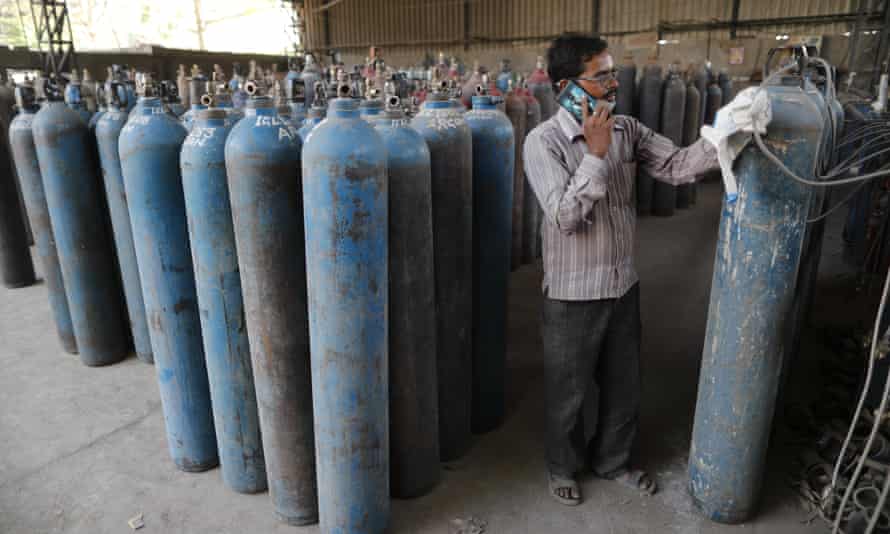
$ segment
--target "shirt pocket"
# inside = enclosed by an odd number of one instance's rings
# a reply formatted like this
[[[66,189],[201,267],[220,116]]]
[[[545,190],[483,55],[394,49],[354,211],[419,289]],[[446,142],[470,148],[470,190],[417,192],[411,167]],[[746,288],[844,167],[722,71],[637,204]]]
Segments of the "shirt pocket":
[[[617,206],[635,205],[634,198],[634,186],[636,179],[637,165],[636,161],[621,161],[617,163],[615,178],[609,180],[609,185],[611,201],[610,204]]]

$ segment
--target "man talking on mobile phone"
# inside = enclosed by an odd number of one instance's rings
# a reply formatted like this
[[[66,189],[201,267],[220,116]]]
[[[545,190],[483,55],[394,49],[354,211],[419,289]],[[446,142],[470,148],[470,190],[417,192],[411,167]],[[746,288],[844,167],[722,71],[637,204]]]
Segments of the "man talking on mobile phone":
[[[714,147],[702,139],[683,150],[631,117],[611,115],[618,87],[613,59],[604,40],[592,35],[566,34],[553,41],[548,51],[548,73],[561,92],[570,81],[581,87],[594,106],[583,105],[581,123],[565,108],[530,132],[525,143],[524,162],[527,178],[544,212],[542,228],[544,274],[542,328],[545,367],[547,448],[550,492],[555,499],[566,505],[578,505],[583,498],[576,477],[588,469],[601,478],[614,480],[650,496],[657,490],[656,480],[630,463],[630,451],[637,432],[640,397],[640,347],[641,333],[639,280],[634,264],[636,209],[634,184],[638,166],[655,179],[675,185],[689,183],[719,165]]]

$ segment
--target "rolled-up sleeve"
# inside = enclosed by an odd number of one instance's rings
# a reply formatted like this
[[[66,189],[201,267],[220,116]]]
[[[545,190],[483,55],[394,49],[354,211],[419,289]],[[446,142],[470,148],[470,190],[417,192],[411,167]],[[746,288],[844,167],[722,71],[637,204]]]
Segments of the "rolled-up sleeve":
[[[702,139],[685,148],[679,148],[669,139],[655,132],[637,121],[636,152],[638,160],[643,170],[654,179],[674,185],[678,185],[693,182],[711,170],[719,169],[716,151],[710,143]]]
[[[547,139],[540,134],[540,130],[535,130],[528,135],[524,147],[524,168],[528,181],[537,197],[546,217],[563,233],[570,234],[578,230],[582,224],[592,224],[590,216],[595,204],[606,196],[607,165],[604,160],[589,154],[585,154],[574,174],[570,173],[559,151],[548,143]]]

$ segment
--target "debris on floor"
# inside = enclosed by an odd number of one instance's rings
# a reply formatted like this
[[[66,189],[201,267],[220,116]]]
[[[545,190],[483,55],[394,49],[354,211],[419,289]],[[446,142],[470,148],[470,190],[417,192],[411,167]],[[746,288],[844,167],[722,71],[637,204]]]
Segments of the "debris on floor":
[[[139,530],[145,526],[143,519],[143,513],[139,513],[139,514],[130,519],[128,522],[129,527],[133,530]]]
[[[470,517],[465,519],[461,518],[456,518],[451,521],[451,534],[480,534],[484,533],[487,526],[487,523],[483,520],[474,517]]]

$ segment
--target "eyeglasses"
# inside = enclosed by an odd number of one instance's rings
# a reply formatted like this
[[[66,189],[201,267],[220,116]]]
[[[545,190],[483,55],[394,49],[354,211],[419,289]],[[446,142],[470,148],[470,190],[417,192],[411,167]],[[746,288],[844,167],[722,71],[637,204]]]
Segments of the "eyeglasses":
[[[590,77],[583,77],[575,78],[576,81],[592,81],[597,83],[604,87],[614,81],[617,81],[618,69],[613,68],[609,71]]]

